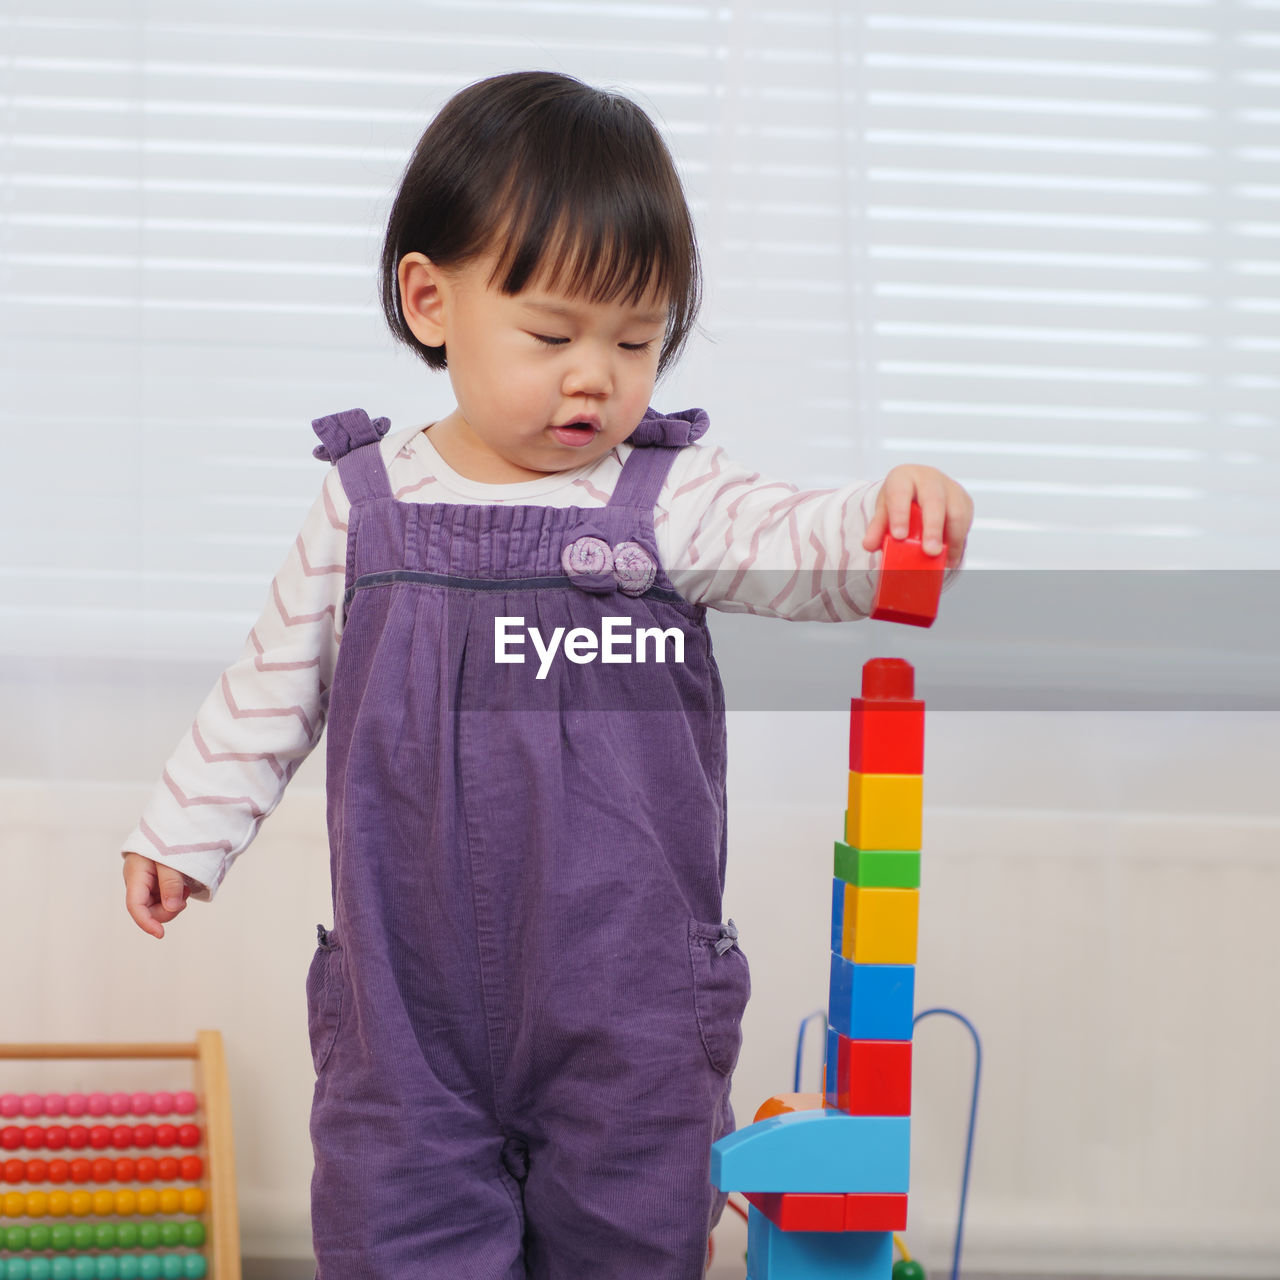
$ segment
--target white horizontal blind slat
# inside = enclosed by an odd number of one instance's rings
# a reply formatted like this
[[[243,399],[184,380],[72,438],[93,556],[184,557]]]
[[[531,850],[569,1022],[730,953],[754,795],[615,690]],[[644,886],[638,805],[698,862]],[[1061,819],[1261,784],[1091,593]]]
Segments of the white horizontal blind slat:
[[[5,645],[25,652],[129,641],[144,618],[154,651],[227,656],[227,637],[242,634],[323,473],[306,459],[305,420],[358,402],[408,425],[446,407],[447,387],[389,344],[378,311],[373,270],[390,195],[415,140],[434,108],[467,80],[522,66],[553,66],[639,95],[669,134],[696,209],[708,268],[707,332],[658,403],[710,402],[732,451],[780,475],[822,484],[909,458],[934,463],[964,479],[979,501],[975,564],[1175,565],[1280,562],[1280,451],[1276,430],[1280,216],[1280,10],[1263,0],[1227,7],[1186,0],[914,0],[800,5],[399,3],[343,4],[113,4],[109,18],[90,0],[0,1],[3,85],[3,417],[27,473],[54,465],[66,500],[55,514],[37,488],[20,485],[6,504]],[[67,609],[98,620],[100,628],[67,625]]]

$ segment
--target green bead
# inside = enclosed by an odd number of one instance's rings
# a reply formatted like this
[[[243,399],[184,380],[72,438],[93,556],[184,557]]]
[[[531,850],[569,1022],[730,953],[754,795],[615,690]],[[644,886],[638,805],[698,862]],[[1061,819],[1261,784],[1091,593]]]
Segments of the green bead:
[[[72,1230],[70,1226],[64,1223],[59,1223],[52,1226],[50,1230],[50,1248],[55,1251],[62,1252],[70,1248],[72,1237]]]
[[[205,1228],[201,1221],[189,1221],[182,1224],[182,1243],[188,1247],[198,1248],[204,1245],[206,1237]]]
[[[138,1245],[144,1249],[155,1249],[159,1244],[160,1232],[158,1224],[151,1222],[144,1222],[138,1225]]]
[[[15,1252],[20,1252],[28,1247],[28,1227],[17,1225],[3,1229],[4,1247]]]
[[[44,1250],[50,1248],[50,1227],[43,1223],[38,1223],[31,1226],[28,1230],[28,1248],[34,1251]]]
[[[139,1266],[138,1270],[139,1280],[160,1280],[161,1274],[161,1265],[159,1257],[153,1254],[144,1254],[139,1257]]]
[[[51,1280],[51,1261],[46,1258],[32,1258],[29,1265],[28,1280]]]
[[[180,1223],[172,1221],[164,1221],[160,1226],[160,1244],[167,1248],[173,1248],[181,1245],[182,1227]]]
[[[118,1270],[118,1280],[138,1280],[138,1260],[136,1255],[129,1254],[120,1256],[117,1260],[119,1265]]]
[[[136,1223],[130,1222],[122,1222],[117,1224],[116,1236],[117,1248],[128,1249],[136,1247],[138,1242],[138,1227]]]
[[[207,1273],[207,1263],[203,1254],[192,1254],[184,1256],[184,1276],[189,1280],[203,1280]]]
[[[112,1249],[116,1247],[117,1232],[115,1224],[109,1223],[97,1223],[94,1228],[94,1246],[99,1249]]]
[[[70,1258],[63,1257],[52,1258],[51,1273],[51,1280],[74,1280],[74,1267]]]
[[[97,1272],[96,1259],[89,1255],[80,1255],[73,1259],[73,1280],[96,1280]]]
[[[109,1255],[97,1257],[97,1280],[118,1280],[118,1261],[116,1257]]]
[[[95,1231],[93,1224],[81,1222],[73,1225],[71,1231],[73,1248],[80,1251],[92,1248],[94,1243]],[[77,1280],[87,1280],[87,1278],[77,1274]]]
[[[182,1256],[175,1254],[167,1254],[162,1256],[162,1276],[167,1280],[182,1280],[183,1272]]]
[[[892,1280],[926,1280],[926,1271],[918,1261],[901,1259],[894,1263],[892,1270]]]

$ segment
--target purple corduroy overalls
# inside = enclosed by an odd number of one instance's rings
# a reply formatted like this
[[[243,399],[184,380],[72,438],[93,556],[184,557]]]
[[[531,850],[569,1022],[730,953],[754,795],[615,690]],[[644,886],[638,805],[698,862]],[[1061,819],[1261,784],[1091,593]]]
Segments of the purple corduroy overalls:
[[[709,1183],[709,1146],[733,1127],[728,1095],[749,985],[746,961],[721,917],[725,846],[725,706],[702,609],[681,599],[657,561],[652,508],[677,449],[702,433],[705,414],[645,415],[609,504],[600,509],[403,503],[393,497],[377,443],[387,424],[356,409],[313,424],[352,504],[347,547],[347,613],[329,705],[327,758],[334,931],[323,930],[307,983],[315,1068],[313,1226],[319,1280],[694,1279],[703,1273],[708,1230],[723,1204]],[[569,661],[563,648],[545,668],[523,628],[612,631],[615,658],[630,633],[633,662]],[[636,628],[679,631],[684,662],[675,662],[675,631],[634,662]]]

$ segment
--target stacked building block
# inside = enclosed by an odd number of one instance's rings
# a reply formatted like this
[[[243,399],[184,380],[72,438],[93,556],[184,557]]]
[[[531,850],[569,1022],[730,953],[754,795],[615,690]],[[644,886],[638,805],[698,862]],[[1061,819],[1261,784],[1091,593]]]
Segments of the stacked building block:
[[[831,945],[831,975],[823,1094],[782,1096],[763,1105],[756,1122],[714,1144],[711,1181],[722,1190],[743,1192],[750,1203],[747,1280],[889,1280],[892,1269],[892,1231],[905,1228],[909,1166],[912,1040],[920,871],[924,706],[914,695],[913,668],[901,659],[873,659],[863,667],[862,696],[851,701],[848,806],[842,839],[835,843]]]

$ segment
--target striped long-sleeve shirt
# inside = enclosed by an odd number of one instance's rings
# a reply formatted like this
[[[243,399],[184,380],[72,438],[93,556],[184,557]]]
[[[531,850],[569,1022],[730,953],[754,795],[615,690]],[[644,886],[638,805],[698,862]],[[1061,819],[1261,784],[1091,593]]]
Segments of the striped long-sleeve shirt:
[[[280,799],[289,780],[321,737],[342,629],[348,501],[334,467],[269,590],[268,599],[238,659],[223,672],[162,772],[162,777],[124,847],[183,872],[197,898],[209,899]],[[856,484],[833,490],[802,492],[788,484],[768,480],[733,462],[719,448],[691,444],[676,456],[655,507],[655,531],[661,563],[685,599],[724,611],[754,613],[793,620],[850,620],[869,613],[873,591],[872,557],[861,545],[880,485]],[[516,484],[494,485],[470,481],[445,464],[421,426],[388,435],[380,444],[394,494],[400,501],[590,507],[606,505],[631,447],[624,444],[587,467]]]

